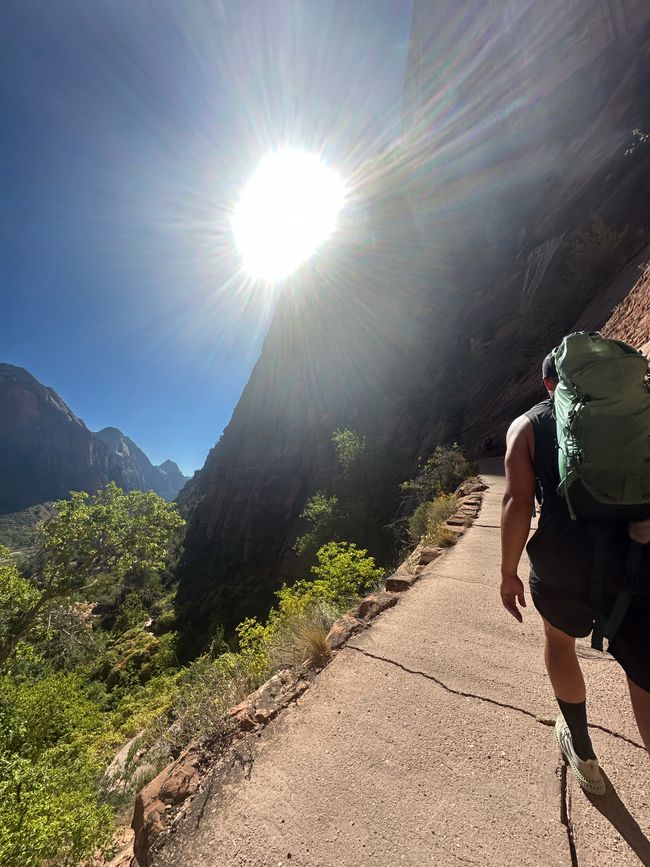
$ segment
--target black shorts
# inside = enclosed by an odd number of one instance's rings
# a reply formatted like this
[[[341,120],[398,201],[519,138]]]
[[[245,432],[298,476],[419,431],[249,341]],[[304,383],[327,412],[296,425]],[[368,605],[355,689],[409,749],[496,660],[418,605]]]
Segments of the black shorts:
[[[634,683],[650,693],[650,594],[633,595],[630,606],[608,649]],[[564,633],[574,637],[586,637],[592,632],[595,617],[594,612],[589,606],[586,594],[557,588],[541,581],[532,573],[530,577],[531,597],[536,608],[545,620]],[[611,611],[617,595],[616,590],[605,593],[604,604],[606,614]]]

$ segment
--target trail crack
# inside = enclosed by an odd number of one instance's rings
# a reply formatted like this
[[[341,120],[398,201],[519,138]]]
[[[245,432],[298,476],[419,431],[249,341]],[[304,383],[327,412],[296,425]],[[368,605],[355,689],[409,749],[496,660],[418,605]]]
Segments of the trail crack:
[[[525,708],[500,701],[490,697],[461,690],[451,687],[435,676],[423,671],[410,668],[394,660],[375,654],[348,643],[345,648],[361,654],[369,658],[389,664],[409,674],[419,676],[433,682],[449,693],[457,696],[476,699],[506,709],[514,710],[533,719],[540,724],[550,727],[555,726],[555,720],[542,717]],[[599,730],[623,741],[645,752],[645,747],[632,739],[599,724],[589,722],[589,727]]]
[[[572,867],[579,867],[571,816],[571,808],[570,791],[568,783],[568,771],[566,762],[563,761],[560,767],[560,819],[567,831],[567,835]]]

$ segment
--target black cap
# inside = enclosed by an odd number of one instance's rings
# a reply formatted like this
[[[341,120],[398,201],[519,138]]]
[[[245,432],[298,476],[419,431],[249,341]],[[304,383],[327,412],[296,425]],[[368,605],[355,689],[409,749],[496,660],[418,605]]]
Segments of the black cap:
[[[548,378],[559,379],[556,366],[554,353],[550,352],[545,358],[542,365],[542,376],[544,379]]]

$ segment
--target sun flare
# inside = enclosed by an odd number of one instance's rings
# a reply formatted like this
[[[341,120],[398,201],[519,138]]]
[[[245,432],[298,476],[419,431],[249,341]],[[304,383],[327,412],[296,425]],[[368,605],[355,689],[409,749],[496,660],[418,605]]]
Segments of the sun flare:
[[[276,281],[288,276],[318,248],[332,233],[336,226],[337,216],[345,197],[344,185],[338,173],[322,163],[319,156],[288,149],[265,156],[243,191],[232,218],[234,236],[247,272],[254,278]]]

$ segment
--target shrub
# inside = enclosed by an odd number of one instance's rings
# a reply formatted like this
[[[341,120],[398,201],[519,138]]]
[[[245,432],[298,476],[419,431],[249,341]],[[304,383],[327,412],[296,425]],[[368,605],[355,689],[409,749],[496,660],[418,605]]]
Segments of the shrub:
[[[459,444],[455,443],[450,446],[438,446],[431,457],[424,464],[414,479],[405,482],[401,485],[402,490],[413,495],[418,503],[430,501],[442,493],[452,493],[462,481],[474,472],[473,464],[462,454]]]
[[[338,615],[339,611],[324,604],[313,603],[303,614],[284,623],[274,636],[270,650],[270,656],[274,667],[294,666],[306,662],[310,665],[322,665],[332,654],[327,640],[329,629]]]
[[[114,633],[124,633],[132,629],[143,626],[150,616],[148,611],[144,608],[139,593],[132,592],[127,594],[118,612],[113,629]]]
[[[306,519],[311,525],[311,529],[297,539],[292,549],[300,556],[313,556],[320,546],[335,535],[335,529],[340,519],[339,502],[335,495],[329,496],[324,491],[317,491],[308,501],[300,517]]]
[[[383,576],[383,570],[376,567],[374,559],[367,554],[367,550],[358,548],[353,543],[343,542],[330,542],[322,547],[317,553],[318,565],[313,567],[311,571],[317,577],[313,584],[313,591],[316,596],[336,606],[344,607],[353,599],[363,594],[378,584]]]
[[[365,455],[366,449],[366,439],[354,431],[349,429],[337,429],[332,436],[332,440],[335,446],[338,460],[344,473],[347,474],[360,460]]]
[[[20,684],[7,677],[0,679],[0,829],[0,864],[19,864],[23,867],[40,867],[44,862],[60,866],[75,865],[98,846],[108,842],[112,828],[112,813],[109,807],[99,804],[95,783],[104,757],[98,754],[97,743],[104,727],[101,711],[89,700],[80,677],[67,673],[57,674]]]
[[[449,547],[454,545],[457,540],[457,535],[447,527],[442,524],[437,524],[427,536],[425,540],[428,544],[440,547]]]
[[[453,494],[440,494],[435,500],[422,503],[418,506],[409,520],[409,532],[414,542],[426,537],[428,541],[436,529],[443,524],[452,515],[458,510],[458,497]]]

